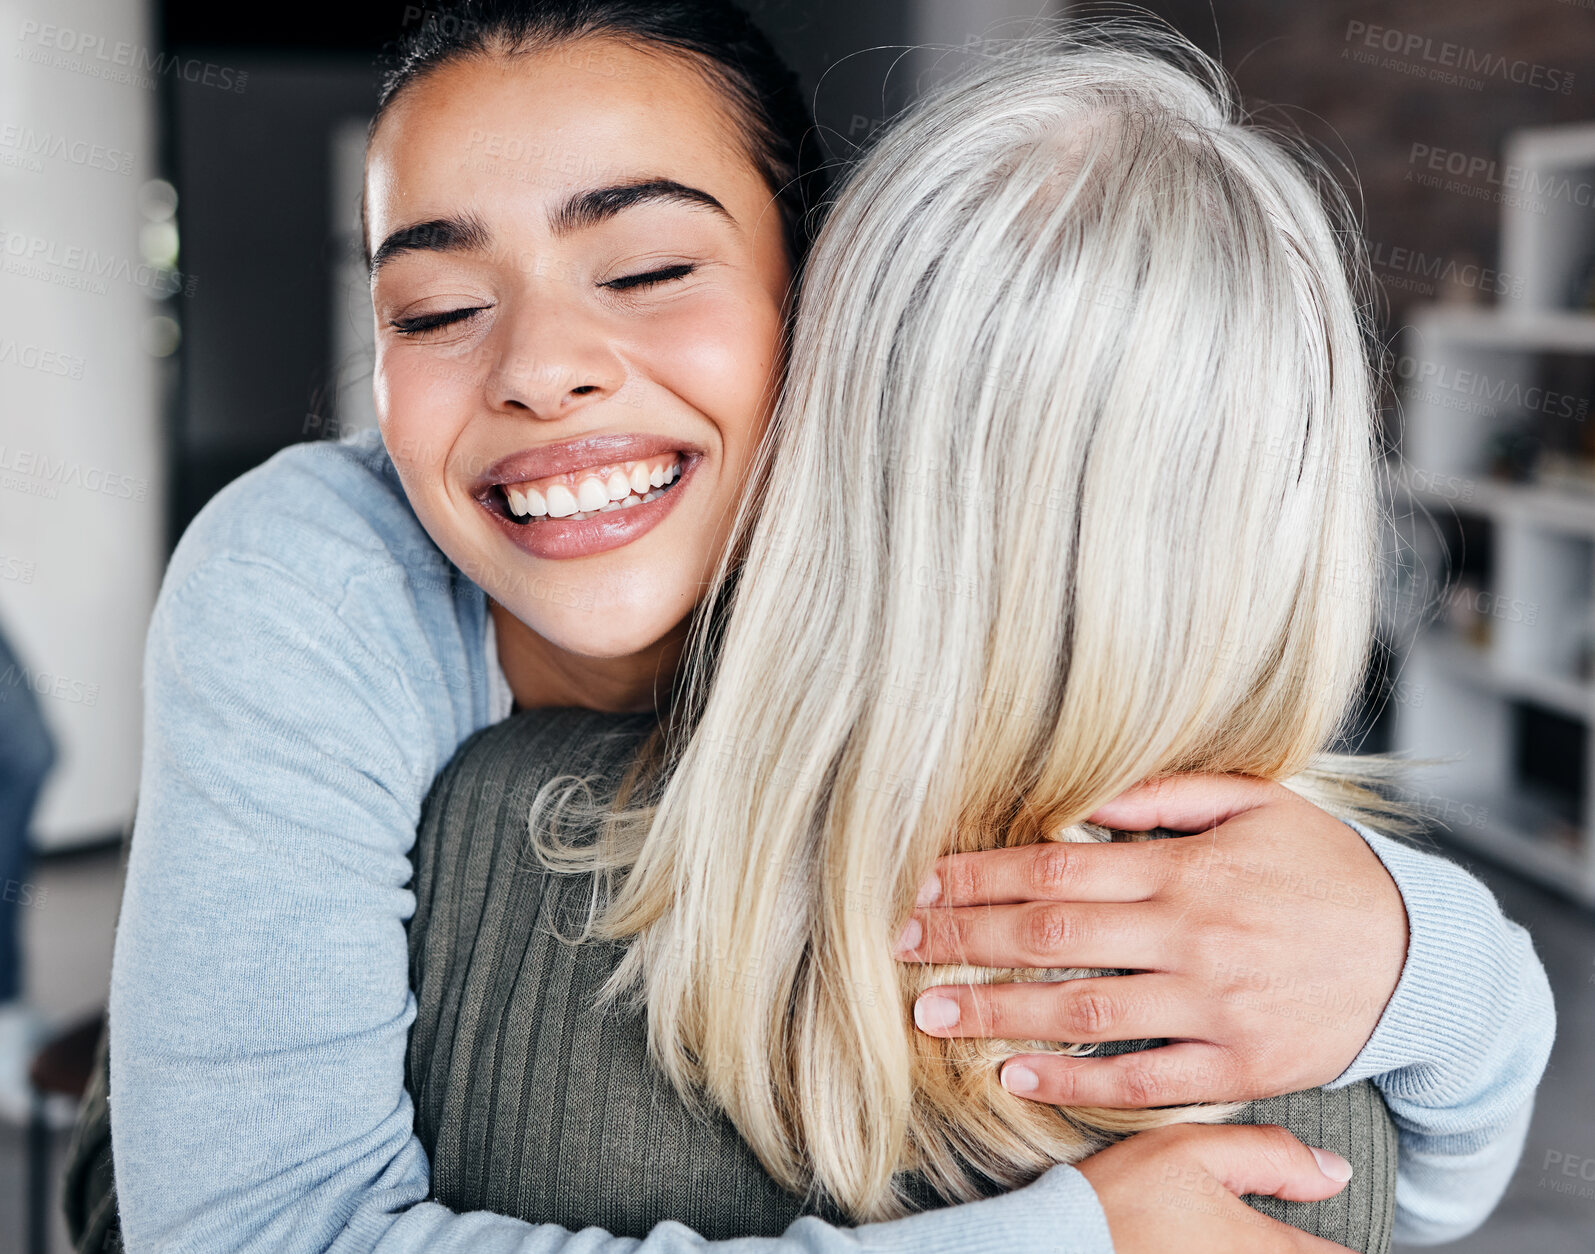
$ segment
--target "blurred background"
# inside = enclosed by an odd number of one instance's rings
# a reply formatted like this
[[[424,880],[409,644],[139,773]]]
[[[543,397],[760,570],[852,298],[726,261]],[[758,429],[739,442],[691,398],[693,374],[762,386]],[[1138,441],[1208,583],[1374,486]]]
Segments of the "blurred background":
[[[414,24],[447,19],[427,0],[346,0],[305,10],[182,0],[0,0],[0,638],[0,915],[15,922],[19,953],[0,936],[0,1251],[66,1249],[54,1196],[65,1118],[81,1075],[70,1030],[102,1009],[140,751],[140,658],[146,622],[171,545],[214,491],[283,447],[373,426],[369,308],[357,248],[362,148],[380,46]],[[1443,761],[1413,783],[1436,847],[1480,873],[1533,935],[1558,993],[1560,1033],[1522,1164],[1497,1215],[1456,1250],[1554,1253],[1595,1248],[1595,854],[1590,723],[1595,716],[1595,13],[1595,0],[1162,0],[1137,9],[1012,0],[749,0],[749,8],[804,77],[829,149],[841,160],[965,53],[1063,12],[1154,14],[1221,59],[1259,115],[1306,136],[1360,204],[1378,294],[1394,529],[1381,646],[1353,743]]]

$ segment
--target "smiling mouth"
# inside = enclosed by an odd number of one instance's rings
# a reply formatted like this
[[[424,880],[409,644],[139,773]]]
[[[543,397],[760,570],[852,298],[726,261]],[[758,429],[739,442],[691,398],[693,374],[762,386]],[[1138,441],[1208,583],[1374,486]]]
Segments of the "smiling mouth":
[[[589,467],[574,472],[530,480],[494,484],[480,499],[490,508],[515,523],[526,526],[548,521],[579,522],[657,500],[674,488],[684,471],[682,453],[674,452],[657,456]]]

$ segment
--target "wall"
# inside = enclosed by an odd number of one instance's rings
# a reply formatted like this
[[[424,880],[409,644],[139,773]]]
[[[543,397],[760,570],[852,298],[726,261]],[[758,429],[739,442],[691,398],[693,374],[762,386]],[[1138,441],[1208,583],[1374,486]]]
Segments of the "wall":
[[[61,761],[41,803],[36,832],[42,845],[57,846],[115,833],[132,814],[140,742],[142,641],[164,557],[162,443],[157,352],[169,348],[169,323],[155,322],[174,301],[170,274],[146,263],[170,247],[170,227],[147,216],[167,212],[157,197],[141,202],[141,191],[151,174],[156,100],[162,77],[184,70],[154,53],[147,6],[138,0],[25,0],[0,5],[0,389],[0,621],[27,669],[0,677],[0,698],[15,697],[18,684],[32,685],[61,749]]]
[[[1461,299],[1490,300],[1503,281],[1498,272],[1501,198],[1516,194],[1513,173],[1501,159],[1502,140],[1510,129],[1590,120],[1595,111],[1595,15],[1588,0],[1327,0],[1286,6],[1270,0],[1222,0],[1214,9],[1204,0],[1147,0],[1147,6],[1222,60],[1251,104],[1266,107],[1273,120],[1308,134],[1329,159],[1348,167],[1342,181],[1358,186],[1374,268],[1388,302],[1387,323],[1398,327],[1404,307],[1445,293]],[[1590,209],[1590,188],[1583,189],[1583,208]]]

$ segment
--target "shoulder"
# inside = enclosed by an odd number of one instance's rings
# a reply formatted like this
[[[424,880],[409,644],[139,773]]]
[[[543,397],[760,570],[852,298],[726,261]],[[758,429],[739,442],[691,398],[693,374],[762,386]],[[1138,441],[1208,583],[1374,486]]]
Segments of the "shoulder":
[[[158,712],[178,708],[248,709],[263,717],[268,709],[319,726],[376,718],[423,742],[404,748],[434,771],[490,714],[484,645],[485,597],[434,545],[413,512],[375,431],[346,444],[309,444],[288,448],[218,492],[188,527],[168,567],[151,623],[145,658],[146,687]]]
[[[544,785],[569,780],[573,790],[562,793],[553,824],[560,843],[584,844],[596,833],[598,820],[612,802],[621,779],[656,722],[652,716],[607,714],[580,709],[534,709],[513,715],[468,737],[434,781],[423,803],[414,847],[416,911],[411,928],[412,960],[419,960],[417,986],[423,1010],[416,1026],[425,1038],[436,1030],[428,979],[454,980],[458,967],[450,960],[434,970],[426,956],[452,949],[451,937],[481,937],[480,924],[489,901],[498,893],[511,892],[513,909],[535,909],[546,869],[527,847],[529,817]],[[439,929],[437,917],[451,920]]]
[[[521,712],[477,732],[465,741],[433,781],[423,804],[415,846],[417,903],[412,935],[412,956],[427,949],[426,935],[433,910],[463,911],[471,900],[480,908],[487,899],[495,865],[507,857],[519,876],[538,867],[524,857],[529,815],[542,787],[556,780],[569,779],[576,787],[559,808],[562,837],[580,842],[592,836],[594,819],[614,796],[622,776],[656,722],[651,716],[607,714],[579,709],[537,709]],[[449,928],[444,935],[467,934],[475,930]],[[446,882],[456,886],[439,895],[438,886]]]
[[[377,433],[372,430],[344,443],[317,442],[289,446],[227,486],[206,504],[185,532],[170,562],[164,586],[179,587],[200,572],[248,568],[261,578],[269,572],[336,606],[356,583],[448,585],[456,574],[417,520]]]

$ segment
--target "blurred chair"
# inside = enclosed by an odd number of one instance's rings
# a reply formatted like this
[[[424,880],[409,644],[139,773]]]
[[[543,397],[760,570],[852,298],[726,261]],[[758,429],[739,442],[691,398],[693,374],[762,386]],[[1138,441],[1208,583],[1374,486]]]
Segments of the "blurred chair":
[[[28,1138],[28,1254],[48,1254],[49,1244],[51,1152],[56,1119],[51,1107],[76,1109],[97,1071],[98,1057],[105,1035],[105,1015],[97,1013],[51,1039],[36,1053],[28,1073],[33,1093],[33,1105]]]
[[[42,1019],[26,998],[23,986],[22,915],[37,887],[29,883],[30,852],[29,831],[36,803],[55,760],[55,746],[34,691],[34,676],[13,651],[4,633],[0,630],[0,1117],[23,1121],[28,1115],[26,1068],[45,1030]]]

